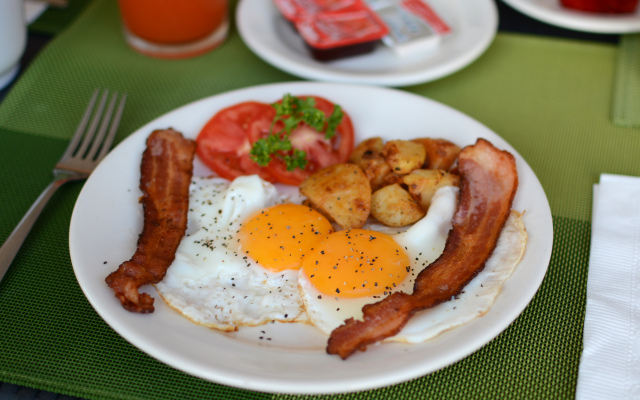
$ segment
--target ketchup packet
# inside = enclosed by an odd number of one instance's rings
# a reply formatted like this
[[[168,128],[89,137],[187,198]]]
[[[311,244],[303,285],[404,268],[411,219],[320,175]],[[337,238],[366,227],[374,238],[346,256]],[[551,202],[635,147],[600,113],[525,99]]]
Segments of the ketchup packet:
[[[367,9],[361,9],[346,12],[326,13],[318,14],[310,18],[302,19],[296,22],[296,27],[301,35],[309,45],[316,48],[325,49],[365,42],[375,41],[381,39],[387,32],[387,28],[380,21],[376,15]]]
[[[314,57],[318,60],[325,61],[367,53],[373,51],[378,41],[388,33],[387,27],[373,11],[361,0],[274,0],[276,5],[285,18],[292,22]]]
[[[292,23],[309,48],[314,58],[324,61],[366,53],[374,50],[377,41],[381,40],[399,56],[407,56],[424,53],[438,46],[440,38],[452,32],[450,26],[423,0],[273,0],[276,6],[284,17]]]
[[[348,9],[361,2],[358,0],[273,0],[277,8],[286,19],[290,21],[294,21],[324,12],[333,12]]]

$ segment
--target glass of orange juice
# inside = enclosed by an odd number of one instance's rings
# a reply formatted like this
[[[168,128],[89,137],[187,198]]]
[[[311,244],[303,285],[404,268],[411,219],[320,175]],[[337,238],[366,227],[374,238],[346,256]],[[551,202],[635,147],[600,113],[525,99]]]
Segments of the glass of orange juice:
[[[153,57],[159,58],[174,59],[191,57],[202,54],[220,45],[226,38],[229,26],[228,0],[118,0],[123,23],[125,37],[129,45],[138,52]]]

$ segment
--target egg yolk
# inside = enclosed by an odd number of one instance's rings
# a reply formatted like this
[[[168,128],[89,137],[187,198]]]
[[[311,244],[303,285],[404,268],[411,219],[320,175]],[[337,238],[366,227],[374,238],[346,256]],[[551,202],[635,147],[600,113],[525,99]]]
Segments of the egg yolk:
[[[264,209],[247,220],[240,229],[238,235],[241,251],[265,268],[272,271],[277,272],[289,269],[300,269],[304,257],[317,242],[334,230],[331,223],[320,213],[306,206],[294,204],[281,204]]]
[[[308,279],[318,291],[325,294],[345,298],[356,298],[384,294],[392,290],[405,279],[411,269],[409,257],[391,236],[383,233],[362,229],[351,229],[330,234],[314,247],[313,251],[304,258],[302,269]]]

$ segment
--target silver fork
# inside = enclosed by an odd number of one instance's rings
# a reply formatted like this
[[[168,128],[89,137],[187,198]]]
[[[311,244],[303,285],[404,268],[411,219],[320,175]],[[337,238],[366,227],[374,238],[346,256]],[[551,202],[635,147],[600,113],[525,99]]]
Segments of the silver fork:
[[[38,217],[48,201],[59,187],[70,181],[86,179],[109,151],[115,137],[125,104],[126,94],[121,95],[116,111],[117,92],[112,96],[105,113],[109,92],[105,89],[94,114],[93,111],[100,93],[100,89],[96,89],[88,105],[84,115],[71,141],[62,157],[53,170],[54,180],[41,194],[36,200],[14,230],[0,248],[0,281],[4,276]]]

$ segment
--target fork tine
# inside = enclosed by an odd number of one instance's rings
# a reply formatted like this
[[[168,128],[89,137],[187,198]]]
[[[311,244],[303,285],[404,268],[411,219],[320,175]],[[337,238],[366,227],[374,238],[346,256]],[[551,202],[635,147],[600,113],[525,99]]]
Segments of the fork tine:
[[[74,156],[82,158],[85,154],[88,147],[92,142],[102,115],[108,97],[109,91],[105,90],[101,98],[98,108],[94,114],[89,127],[86,131],[84,137],[80,146],[76,152]]]
[[[70,142],[61,159],[62,160],[66,158],[72,157],[81,139],[89,121],[100,90],[101,89],[96,89],[93,94],[91,99],[79,124]]]
[[[103,140],[111,119],[117,98],[118,94],[116,91],[112,96],[106,111],[102,117],[102,120],[98,132],[93,140],[92,146],[86,156],[86,160],[94,160],[95,155],[103,144]]]
[[[95,160],[100,160],[106,155],[110,148],[115,138],[120,121],[126,101],[127,97],[127,93],[123,93],[115,115],[112,120],[109,132],[107,136],[104,141],[103,145],[100,152]]]

